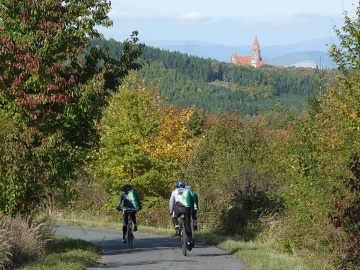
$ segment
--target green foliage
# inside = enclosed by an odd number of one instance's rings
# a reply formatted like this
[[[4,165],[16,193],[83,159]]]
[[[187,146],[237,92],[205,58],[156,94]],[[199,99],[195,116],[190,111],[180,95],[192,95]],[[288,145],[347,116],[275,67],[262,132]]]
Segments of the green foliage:
[[[256,228],[259,224],[259,216],[280,210],[280,205],[276,205],[274,198],[270,198],[267,192],[273,175],[268,157],[271,152],[271,132],[260,119],[253,118],[249,120],[234,113],[227,115],[218,114],[206,117],[201,141],[191,152],[188,160],[183,166],[181,174],[187,183],[198,193],[200,200],[200,220],[209,225],[229,234],[240,234],[247,239],[255,236],[249,227]],[[272,209],[268,207],[271,203]]]
[[[350,18],[347,12],[344,12],[345,19],[344,26],[340,29],[334,28],[336,34],[340,41],[340,46],[333,45],[329,53],[337,64],[341,73],[337,78],[341,87],[340,90],[332,92],[328,99],[324,102],[330,110],[324,110],[324,114],[331,115],[331,119],[335,120],[338,129],[343,128],[337,131],[341,145],[345,149],[344,158],[347,162],[347,168],[348,175],[341,179],[342,190],[335,192],[342,196],[336,203],[337,213],[332,213],[332,217],[346,234],[347,245],[342,248],[341,264],[339,269],[356,269],[360,261],[360,206],[360,187],[359,135],[360,126],[359,109],[360,94],[359,79],[360,55],[359,57],[360,44],[359,40],[360,34],[360,9],[358,5],[355,10],[355,18]]]
[[[79,1],[34,1],[28,0],[17,2],[7,0],[0,2],[0,45],[2,49],[0,53],[0,107],[1,115],[6,115],[11,118],[12,135],[2,139],[13,145],[14,152],[2,149],[8,155],[2,157],[4,166],[0,172],[2,201],[0,212],[13,213],[32,210],[43,194],[50,194],[57,188],[66,189],[85,158],[86,152],[96,144],[98,139],[96,124],[100,121],[102,109],[107,103],[108,90],[116,90],[122,79],[127,75],[129,70],[139,68],[142,64],[135,61],[141,53],[142,44],[137,45],[136,31],[126,43],[120,60],[110,57],[106,48],[92,48],[87,52],[89,37],[101,38],[101,36],[94,26],[100,25],[108,27],[112,24],[107,15],[110,9],[110,3],[101,0]],[[5,143],[1,148],[8,147]]]
[[[139,76],[158,85],[160,95],[178,106],[196,107],[206,113],[213,113],[219,111],[224,113],[234,110],[253,115],[266,112],[269,107],[274,107],[277,100],[280,100],[285,108],[293,109],[300,114],[305,108],[307,95],[318,93],[319,88],[316,81],[316,77],[320,71],[331,75],[335,71],[306,68],[287,68],[271,66],[266,66],[256,69],[249,67],[235,66],[229,63],[219,62],[214,60],[191,56],[177,52],[172,52],[146,46],[143,50],[142,59],[149,61],[150,65],[143,68],[139,71]],[[107,41],[92,38],[91,42],[93,46],[106,44],[109,48],[109,53],[115,57],[120,57],[118,52],[122,49],[122,44],[113,40]]]
[[[144,207],[152,207],[158,203],[159,198],[168,197],[171,190],[173,174],[178,170],[181,160],[188,150],[190,133],[186,128],[186,124],[192,113],[190,109],[177,110],[166,104],[157,95],[155,90],[139,79],[134,74],[125,80],[118,93],[114,94],[104,112],[104,116],[101,122],[101,147],[95,154],[95,158],[92,167],[100,184],[110,195],[110,202],[114,205],[125,183],[131,183],[142,198]]]
[[[334,253],[336,244],[332,242],[340,236],[335,227],[331,227],[328,217],[334,207],[337,195],[333,192],[339,189],[340,185],[334,179],[341,179],[339,174],[343,168],[344,162],[339,154],[340,152],[329,145],[330,140],[329,136],[329,131],[316,124],[316,120],[311,118],[299,119],[294,118],[292,123],[287,132],[282,132],[279,137],[277,149],[278,171],[277,179],[279,179],[282,184],[281,192],[286,206],[286,216],[283,220],[283,226],[280,226],[284,233],[285,243],[291,247],[291,251],[298,248],[312,248],[316,246],[319,250],[328,248],[332,246]],[[333,134],[333,129],[330,134]]]
[[[358,45],[359,29],[359,10],[357,10],[358,18],[353,21],[345,14],[345,26],[340,30],[335,30],[340,40],[340,48],[333,44],[330,53],[339,67],[340,74],[336,77],[337,83],[326,85],[329,89],[312,100],[310,115],[302,118],[298,118],[292,115],[289,127],[281,133],[276,147],[278,158],[278,178],[282,184],[281,192],[286,206],[280,229],[284,242],[291,251],[301,248],[321,250],[332,253],[334,260],[334,265],[339,269],[357,269],[360,256],[359,244],[360,237],[359,228],[360,204],[359,142],[359,135],[360,120],[358,115],[359,109],[359,75],[358,71],[359,63]]]
[[[360,67],[360,57],[359,53],[360,49],[360,44],[359,39],[360,33],[360,29],[358,24],[360,20],[360,16],[359,7],[355,11],[356,17],[353,19],[349,16],[347,11],[344,12],[344,26],[340,29],[334,26],[334,31],[339,39],[340,43],[339,45],[333,44],[330,49],[329,54],[337,65],[342,74],[339,79],[345,88],[351,88],[351,86],[358,83],[359,75],[358,71]]]
[[[154,59],[149,66],[142,69],[140,75],[148,80],[159,84],[159,90],[162,96],[167,97],[169,101],[174,103],[179,106],[194,106],[208,113],[213,113],[217,111],[224,112],[228,112],[234,110],[253,115],[263,113],[270,107],[274,107],[275,102],[278,98],[283,102],[285,107],[295,106],[296,111],[301,112],[304,108],[306,94],[317,93],[316,83],[313,79],[316,71],[311,69],[298,69],[300,70],[269,67],[266,69],[255,69],[248,67],[243,67],[233,66],[227,63],[219,63],[222,71],[220,77],[213,80],[203,75],[206,72],[196,71],[190,75],[188,73],[192,66],[196,66],[197,70],[206,70],[211,64],[210,60],[206,60],[194,57],[182,58],[177,57],[176,53],[163,52],[158,58],[149,58]],[[168,62],[166,57],[169,57],[177,59]],[[146,50],[143,56],[146,57]]]
[[[117,196],[122,192],[122,187],[125,183],[129,183],[132,179],[144,174],[152,167],[152,159],[141,151],[140,146],[144,141],[146,136],[151,136],[157,125],[157,120],[159,117],[154,109],[156,100],[150,98],[145,89],[133,82],[129,82],[122,86],[121,91],[114,96],[104,113],[104,117],[101,123],[101,143],[102,147],[99,153],[99,159],[101,166],[99,166],[97,172],[98,176],[104,177],[103,185],[108,192]]]
[[[34,173],[33,168],[39,165],[37,157],[28,150],[27,145],[32,143],[33,141],[31,134],[28,130],[24,129],[20,133],[10,115],[3,110],[0,110],[0,145],[3,145],[0,148],[0,174],[1,178],[0,185],[0,200],[1,212],[13,211],[18,208],[23,208],[27,207],[32,208],[37,204],[37,200],[32,200],[33,197],[37,197],[38,194],[32,194],[32,190],[40,189],[36,178],[34,178]]]

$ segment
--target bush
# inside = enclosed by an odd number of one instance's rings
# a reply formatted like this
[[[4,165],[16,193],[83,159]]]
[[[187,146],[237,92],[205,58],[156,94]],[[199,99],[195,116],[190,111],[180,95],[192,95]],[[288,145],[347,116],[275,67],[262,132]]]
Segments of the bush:
[[[0,269],[4,269],[6,266],[7,265],[11,264],[11,253],[8,251],[10,251],[11,243],[10,235],[8,231],[4,229],[1,229],[0,232]]]
[[[8,216],[4,216],[0,218],[0,269],[7,269],[15,267],[37,259],[44,254],[47,241],[51,238],[50,226],[45,221],[41,222],[33,222],[31,218],[25,217],[17,217],[13,218]]]

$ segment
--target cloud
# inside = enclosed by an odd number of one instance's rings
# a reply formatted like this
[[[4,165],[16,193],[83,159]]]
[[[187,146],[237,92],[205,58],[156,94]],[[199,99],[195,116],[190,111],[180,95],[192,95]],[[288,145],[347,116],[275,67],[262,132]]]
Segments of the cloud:
[[[185,19],[189,19],[194,20],[201,19],[203,17],[201,13],[195,11],[191,11],[191,12],[186,13],[181,16],[181,18]]]
[[[334,24],[341,28],[343,22],[343,17],[338,15],[317,14],[319,10],[312,7],[310,11],[299,8],[291,12],[287,9],[256,9],[256,13],[234,6],[230,9],[219,5],[206,5],[201,5],[203,0],[192,1],[191,5],[179,4],[180,2],[170,4],[163,0],[156,0],[144,4],[145,0],[134,1],[126,0],[117,0],[109,17],[114,21],[114,26],[109,29],[100,29],[106,38],[114,38],[121,41],[129,37],[133,30],[138,30],[140,40],[162,40],[181,41],[192,40],[238,46],[251,44],[255,36],[259,37],[262,46],[288,44],[306,40],[319,39],[330,36]],[[339,1],[337,0],[315,0],[320,1]],[[249,4],[248,8],[256,8]],[[139,2],[144,2],[140,6]]]

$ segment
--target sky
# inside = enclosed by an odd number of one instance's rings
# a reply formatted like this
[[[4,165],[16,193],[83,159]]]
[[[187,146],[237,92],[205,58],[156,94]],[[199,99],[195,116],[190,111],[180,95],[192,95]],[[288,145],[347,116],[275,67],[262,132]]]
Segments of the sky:
[[[355,10],[358,5],[357,0],[251,0],[158,0],[111,0],[112,11],[108,14],[114,25],[110,29],[103,28],[99,29],[106,39],[112,38],[118,41],[123,41],[131,36],[132,31],[137,30],[140,42],[151,45],[159,41],[166,41],[185,42],[192,41],[212,43],[233,46],[240,46],[252,44],[256,35],[261,46],[280,45],[287,45],[298,42],[336,37],[333,30],[333,26],[340,28],[344,22],[344,11],[348,12],[351,17],[355,16]]]

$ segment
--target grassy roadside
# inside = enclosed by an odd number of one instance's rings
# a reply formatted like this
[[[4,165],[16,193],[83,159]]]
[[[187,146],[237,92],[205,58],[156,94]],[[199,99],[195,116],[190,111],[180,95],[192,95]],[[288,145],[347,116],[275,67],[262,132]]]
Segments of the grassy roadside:
[[[205,243],[216,246],[232,254],[237,258],[241,260],[249,270],[303,270],[331,270],[331,266],[326,266],[324,262],[319,261],[317,257],[284,253],[278,251],[270,248],[265,243],[257,242],[245,242],[238,239],[214,234],[213,232],[205,230],[199,230],[196,234],[196,241]],[[98,218],[97,221],[83,217],[68,219],[57,218],[55,223],[63,225],[79,225],[89,227],[115,229],[119,229],[119,223],[115,223],[104,220],[100,223]],[[144,226],[140,226],[139,229],[142,233],[146,233],[167,236],[173,236],[174,233],[172,229],[168,228],[157,228]]]
[[[52,219],[46,215],[41,217],[33,216],[15,216],[17,217],[4,216],[0,217],[0,270],[19,269],[42,269],[46,270],[65,269],[72,270],[79,269],[86,269],[87,266],[94,265],[100,257],[100,250],[90,243],[77,239],[71,239],[54,235],[52,228],[54,224]]]
[[[82,240],[77,239],[73,239],[61,237],[56,237],[53,243],[50,244],[48,251],[44,259],[38,260],[26,266],[19,268],[21,270],[56,270],[60,269],[75,270],[81,270],[85,269],[90,266],[95,265],[100,256],[100,250],[90,243]]]

